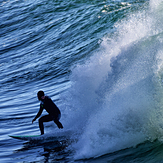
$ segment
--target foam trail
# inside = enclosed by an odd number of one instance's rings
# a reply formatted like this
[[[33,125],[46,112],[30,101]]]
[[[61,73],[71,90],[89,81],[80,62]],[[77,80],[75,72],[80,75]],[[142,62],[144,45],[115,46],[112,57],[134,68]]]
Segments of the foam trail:
[[[73,69],[71,79],[72,85],[69,91],[69,106],[67,106],[67,112],[74,112],[67,120],[67,125],[70,126],[76,127],[76,131],[80,131],[81,136],[78,139],[80,140],[73,146],[76,150],[75,158],[83,158],[96,157],[104,154],[136,145],[147,140],[159,139],[163,134],[163,122],[162,118],[163,112],[163,93],[162,83],[163,75],[162,71],[163,69],[163,48],[162,44],[163,38],[162,31],[163,33],[162,23],[158,24],[163,20],[163,16],[159,13],[162,1],[157,1],[156,6],[154,1],[150,1],[150,5],[148,9],[132,15],[124,20],[116,24],[117,31],[112,38],[104,38],[101,47],[101,51],[96,54],[87,61],[84,65],[79,65]]]

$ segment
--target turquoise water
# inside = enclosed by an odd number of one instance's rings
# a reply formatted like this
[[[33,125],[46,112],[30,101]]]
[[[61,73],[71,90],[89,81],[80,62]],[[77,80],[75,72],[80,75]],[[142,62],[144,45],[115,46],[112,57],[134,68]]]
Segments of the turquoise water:
[[[54,0],[28,1],[5,0],[0,2],[0,92],[1,96],[0,101],[0,120],[1,124],[0,135],[0,162],[10,162],[14,163],[21,162],[101,162],[153,162],[163,162],[163,81],[163,27],[162,23],[163,17],[163,4],[161,0],[127,1],[118,0],[112,1],[108,0],[102,1],[84,1],[74,0],[62,1]],[[34,141],[26,142],[10,138],[8,135],[39,135],[38,121],[32,124],[32,120],[35,116],[39,108],[39,102],[36,95],[38,90],[43,90],[49,96],[50,96],[60,109],[62,113],[61,121],[65,129],[59,130],[53,122],[45,123],[45,139],[40,141]]]

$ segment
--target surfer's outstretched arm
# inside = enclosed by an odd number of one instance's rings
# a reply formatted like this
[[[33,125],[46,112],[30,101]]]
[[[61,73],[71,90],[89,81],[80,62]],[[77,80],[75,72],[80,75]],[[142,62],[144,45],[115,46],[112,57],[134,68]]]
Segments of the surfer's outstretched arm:
[[[40,109],[36,116],[32,121],[32,124],[39,116],[40,118],[40,114],[41,115],[43,111],[43,107],[40,107]]]

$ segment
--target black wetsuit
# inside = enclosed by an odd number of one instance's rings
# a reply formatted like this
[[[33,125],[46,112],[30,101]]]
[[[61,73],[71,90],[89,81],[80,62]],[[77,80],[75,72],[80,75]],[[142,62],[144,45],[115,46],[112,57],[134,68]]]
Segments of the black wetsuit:
[[[39,120],[39,125],[41,133],[41,135],[44,134],[44,129],[43,122],[46,122],[53,121],[57,124],[58,128],[63,128],[62,124],[59,122],[60,116],[61,118],[61,113],[59,109],[51,99],[51,98],[48,97],[48,96],[44,96],[46,97],[42,100],[41,101],[40,105],[40,109],[35,118],[33,119],[36,120],[42,113],[44,108],[49,114],[48,115],[42,116]]]

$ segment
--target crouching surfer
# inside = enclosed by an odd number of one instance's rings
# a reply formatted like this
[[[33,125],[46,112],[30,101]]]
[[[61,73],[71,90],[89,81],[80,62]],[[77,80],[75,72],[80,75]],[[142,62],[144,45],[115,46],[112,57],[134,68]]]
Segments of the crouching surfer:
[[[32,119],[32,123],[38,118],[40,117],[43,111],[44,108],[48,113],[48,115],[46,115],[42,116],[39,120],[39,126],[41,133],[42,136],[44,133],[44,127],[43,122],[45,122],[54,121],[56,125],[57,125],[60,130],[61,128],[62,130],[63,126],[60,121],[59,121],[61,117],[61,113],[59,109],[51,99],[50,97],[46,96],[45,96],[43,91],[39,91],[37,94],[38,100],[41,101],[40,106],[40,108],[37,114],[33,120]]]

